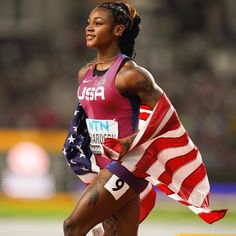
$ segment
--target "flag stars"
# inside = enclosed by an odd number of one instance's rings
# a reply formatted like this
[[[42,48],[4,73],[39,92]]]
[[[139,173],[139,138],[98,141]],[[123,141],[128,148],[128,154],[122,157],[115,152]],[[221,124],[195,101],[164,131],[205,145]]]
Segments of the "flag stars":
[[[80,112],[76,110],[75,109],[74,116],[75,116]]]
[[[83,166],[82,165],[81,170],[88,171],[89,171],[89,169]]]
[[[80,154],[81,159],[82,158],[86,158],[86,157],[82,149],[81,150],[81,146],[77,145],[76,144],[76,148],[79,150]]]
[[[70,143],[74,143],[75,139],[72,135],[68,138],[69,142]]]
[[[78,127],[77,126],[73,126],[74,133],[75,131],[77,134]]]

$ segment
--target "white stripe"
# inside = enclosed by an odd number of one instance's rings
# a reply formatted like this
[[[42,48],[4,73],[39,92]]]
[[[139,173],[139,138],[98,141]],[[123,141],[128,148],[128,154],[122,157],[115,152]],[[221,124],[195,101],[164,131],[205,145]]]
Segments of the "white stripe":
[[[186,206],[196,214],[203,213],[209,213],[211,210],[207,208],[200,208],[196,207],[189,205],[191,206]]]
[[[151,184],[155,186],[159,184],[163,184],[161,182],[156,179],[155,179],[151,176],[147,176],[149,177],[144,178],[151,183]]]
[[[91,163],[91,167],[92,171],[97,173],[100,172],[100,168],[96,163],[96,159],[94,154],[93,153],[90,159]]]
[[[197,214],[205,212],[203,213],[209,213],[210,211],[211,210],[207,208],[195,207],[197,206],[188,205],[187,207],[192,211]],[[186,201],[181,198],[181,197],[176,194],[171,194],[167,196],[169,196],[169,197],[176,201],[182,201],[192,204],[188,201]]]
[[[197,214],[205,212],[203,213],[209,213],[210,211],[210,209],[208,208],[203,208],[190,205],[187,205],[188,208],[192,211]],[[171,198],[176,201],[182,201],[192,204],[188,201],[183,200],[180,196],[174,193],[174,194],[167,195]]]
[[[152,110],[142,109],[141,107],[140,112],[141,113],[147,113],[151,114],[152,112]]]
[[[142,200],[149,194],[149,193],[152,189],[152,186],[149,182],[147,186],[143,191],[144,192],[141,192],[139,196],[141,201]]]
[[[133,142],[130,148],[131,151],[136,145],[139,141],[143,135],[145,131],[149,124],[149,122],[151,119],[158,105],[158,103],[157,103],[154,109],[148,118],[145,122],[145,123],[142,128],[138,133]]]
[[[157,161],[151,165],[151,166],[147,171],[147,173],[157,179],[159,178],[161,174],[165,171],[165,165],[167,161],[176,157],[187,154],[188,153],[193,150],[194,146],[194,145],[190,139],[189,142],[187,145],[175,148],[171,148],[165,149],[159,153],[158,158],[157,156]]]
[[[172,183],[168,186],[171,190],[175,192],[179,192],[179,191],[184,180],[194,172],[202,163],[202,159],[200,154],[198,152],[197,158],[195,159],[191,162],[183,166],[173,174],[172,181]]]
[[[136,165],[140,159],[139,160],[139,155],[145,154],[143,153],[147,150],[145,149],[140,146],[139,147],[134,149],[135,150],[131,150],[128,154],[123,157],[125,157],[124,161],[121,162],[121,164],[127,168],[130,172],[132,172],[136,169]]]
[[[139,146],[134,149],[129,151],[121,160],[122,161],[122,165],[126,167],[129,171],[133,172],[135,169],[136,164],[137,164],[144,154],[147,148],[151,145],[152,141],[149,141]]]
[[[156,162],[152,164],[150,168],[147,170],[147,174],[148,174],[156,179],[158,179],[161,174],[165,171],[165,166],[163,166],[163,165],[158,159]]]
[[[141,130],[140,129],[134,140],[130,148],[130,150],[134,148],[132,147],[135,147],[143,135],[146,129],[149,124],[149,122],[152,117],[154,113],[154,109],[148,118],[145,122]]]
[[[156,138],[175,138],[180,137],[184,135],[186,131],[182,125],[180,125],[177,129],[173,130],[167,132],[162,135],[161,135]]]
[[[171,194],[167,196],[169,196],[169,197],[176,201],[184,201],[179,195],[175,194]]]
[[[150,139],[156,136],[161,130],[169,120],[171,117],[175,110],[174,110],[173,106],[170,106],[170,107],[168,111],[157,128],[155,132],[154,132],[150,138]]]
[[[165,125],[168,121],[172,115],[174,111],[173,105],[172,107],[171,105],[168,111],[157,128],[149,139],[151,139],[156,136]],[[143,127],[138,133],[133,142],[130,149],[131,149],[136,146],[136,145],[142,137],[145,131],[150,124],[149,124],[152,117],[157,107],[157,105],[149,117],[146,121]]]
[[[171,159],[180,156],[185,155],[193,150],[195,147],[192,141],[189,138],[189,142],[184,146],[176,147],[172,148],[168,148],[161,151],[158,155],[158,159],[164,166],[166,162]]]
[[[204,179],[197,185],[195,187],[190,196],[188,200],[189,203],[196,206],[201,206],[203,202],[208,194],[210,190],[210,188],[207,175],[206,175]]]
[[[150,140],[128,152],[122,159],[122,165],[124,165],[127,169],[131,171],[131,172],[135,170],[135,167],[136,165],[140,160],[144,154],[145,152],[152,143],[159,138],[163,138],[161,137],[168,138],[166,137],[175,138],[180,137],[186,132],[183,126],[182,125],[175,130],[170,131],[162,135],[157,137],[154,139]],[[158,174],[154,174],[155,172],[159,173],[164,170],[162,169],[158,169],[160,165],[158,161],[150,167],[150,173],[149,170],[146,172],[151,175],[152,172],[154,177],[155,176],[159,176]],[[169,158],[170,159],[176,156],[180,155],[177,148],[174,149],[177,149],[177,155],[173,155],[176,153],[174,152],[170,154],[173,156],[168,156]],[[181,153],[185,153],[189,152],[189,149],[188,148],[185,152],[185,149],[183,149],[183,152]],[[156,169],[155,167],[156,163],[158,167]],[[152,166],[154,167],[153,171],[151,170]],[[165,156],[169,155],[167,149],[167,155]],[[166,164],[165,163],[164,161],[162,165]],[[180,148],[182,150],[183,147]],[[173,149],[169,149],[170,151]],[[161,155],[165,155],[165,152],[164,154]],[[164,152],[163,150],[162,154]],[[163,158],[164,160],[166,159],[164,158]],[[168,160],[167,158],[166,161]]]

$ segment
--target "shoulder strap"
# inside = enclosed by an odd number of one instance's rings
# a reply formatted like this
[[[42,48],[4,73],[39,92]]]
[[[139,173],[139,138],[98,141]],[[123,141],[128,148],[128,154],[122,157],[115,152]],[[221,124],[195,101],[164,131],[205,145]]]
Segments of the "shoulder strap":
[[[123,65],[121,66],[122,63],[125,58],[127,58],[127,56],[123,54],[120,54],[116,59],[115,61],[109,69],[106,74],[107,77],[109,78],[115,76],[120,69]]]
[[[118,67],[117,74],[125,64],[127,62],[133,59],[129,58],[130,57],[125,57],[120,64],[119,69]]]

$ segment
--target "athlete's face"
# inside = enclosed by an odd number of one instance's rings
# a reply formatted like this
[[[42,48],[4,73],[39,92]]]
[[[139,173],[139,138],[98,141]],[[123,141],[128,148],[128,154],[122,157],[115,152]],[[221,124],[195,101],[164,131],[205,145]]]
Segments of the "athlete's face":
[[[118,41],[117,39],[118,39],[120,32],[117,31],[118,27],[118,26],[114,24],[112,14],[110,10],[102,8],[96,8],[96,9],[92,11],[90,15],[89,14],[88,23],[86,29],[86,38],[87,46],[89,47],[93,47],[99,49],[105,48],[109,46],[111,44]]]

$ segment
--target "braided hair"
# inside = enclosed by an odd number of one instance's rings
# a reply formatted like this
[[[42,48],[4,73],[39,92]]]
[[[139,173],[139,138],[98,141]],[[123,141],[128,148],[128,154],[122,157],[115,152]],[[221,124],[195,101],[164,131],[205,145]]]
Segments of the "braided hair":
[[[134,58],[136,54],[134,48],[135,44],[135,40],[139,33],[140,29],[141,18],[137,15],[136,11],[133,7],[128,4],[127,4],[120,2],[104,2],[97,7],[101,8],[105,8],[111,10],[114,19],[114,23],[117,24],[122,24],[126,27],[122,35],[119,40],[119,45],[121,52],[122,53],[130,57],[130,58]]]

